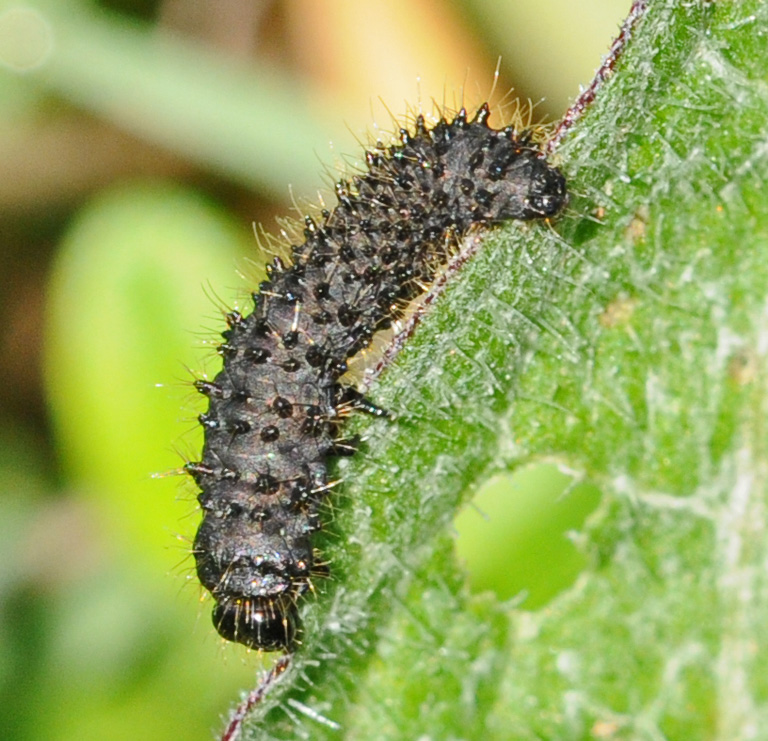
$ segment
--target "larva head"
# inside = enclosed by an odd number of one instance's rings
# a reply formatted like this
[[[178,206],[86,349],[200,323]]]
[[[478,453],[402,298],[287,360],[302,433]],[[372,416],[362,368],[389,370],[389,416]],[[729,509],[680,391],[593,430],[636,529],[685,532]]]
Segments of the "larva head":
[[[234,501],[220,503],[229,516],[215,516],[212,510],[199,527],[194,548],[198,577],[214,598],[213,623],[223,638],[262,650],[277,650],[289,648],[295,637],[297,621],[296,600],[308,587],[313,561],[313,551],[306,533],[292,531],[275,517],[254,528],[250,517],[234,517]],[[305,529],[305,523],[299,522],[298,529]],[[230,489],[229,496],[234,498],[236,491]],[[242,507],[236,511],[242,515],[245,511]]]
[[[214,626],[222,637],[227,640],[240,643],[254,649],[269,651],[288,650],[295,640],[297,619],[295,603],[291,601],[260,598],[242,598],[220,602],[214,607],[212,617]]]

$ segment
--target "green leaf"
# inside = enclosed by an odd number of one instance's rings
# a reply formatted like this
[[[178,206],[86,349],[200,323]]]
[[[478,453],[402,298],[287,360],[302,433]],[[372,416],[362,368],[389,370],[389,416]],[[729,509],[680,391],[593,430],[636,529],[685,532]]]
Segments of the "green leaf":
[[[97,537],[75,519],[59,518],[49,531],[58,533],[41,553],[52,554],[62,546],[62,563],[75,557],[69,551],[83,549],[76,567],[40,566],[56,581],[67,568],[78,571],[63,581],[58,591],[35,586],[45,603],[38,606],[53,627],[49,639],[26,654],[38,657],[41,692],[30,694],[29,685],[15,679],[31,708],[39,738],[204,738],[239,685],[252,681],[253,669],[238,660],[225,663],[206,613],[198,604],[201,590],[194,579],[190,542],[195,526],[194,488],[180,486],[180,475],[154,479],[150,474],[171,472],[201,449],[201,430],[194,420],[200,402],[189,381],[217,358],[211,346],[222,321],[221,303],[230,306],[244,288],[235,271],[253,251],[252,235],[217,204],[184,186],[146,180],[112,186],[90,200],[74,219],[63,240],[51,276],[47,300],[45,377],[62,478]],[[6,519],[20,528],[21,516],[6,502]],[[25,616],[36,604],[21,603]],[[45,712],[40,712],[39,697],[45,697]]]
[[[129,548],[140,542],[146,555],[170,569],[176,565],[183,554],[170,551],[167,527],[176,527],[195,508],[191,501],[178,501],[178,479],[151,480],[151,475],[180,468],[186,452],[200,448],[200,435],[194,420],[192,379],[213,353],[208,344],[217,330],[178,332],[194,318],[206,315],[214,328],[221,315],[203,289],[207,279],[222,287],[236,283],[235,267],[250,245],[248,231],[236,225],[218,208],[190,190],[160,182],[132,182],[107,190],[89,203],[72,225],[58,255],[49,292],[46,352],[46,382],[65,475],[109,512]],[[179,418],[184,418],[185,439],[175,441]]]
[[[768,8],[758,0],[722,3],[656,0],[639,21],[627,51],[584,118],[570,131],[557,153],[573,193],[568,213],[553,228],[513,224],[490,235],[371,393],[376,401],[400,415],[395,423],[357,419],[352,425],[367,434],[368,451],[338,467],[343,480],[323,542],[333,578],[316,583],[318,597],[304,605],[304,638],[290,668],[246,722],[246,738],[520,738],[732,739],[757,737],[768,721],[768,667],[763,649],[768,638],[765,363],[768,350],[768,213],[764,189],[768,174]],[[589,564],[574,586],[541,609],[524,611],[512,603],[470,594],[454,558],[449,526],[456,511],[491,475],[544,459],[601,488],[602,500],[579,542]]]

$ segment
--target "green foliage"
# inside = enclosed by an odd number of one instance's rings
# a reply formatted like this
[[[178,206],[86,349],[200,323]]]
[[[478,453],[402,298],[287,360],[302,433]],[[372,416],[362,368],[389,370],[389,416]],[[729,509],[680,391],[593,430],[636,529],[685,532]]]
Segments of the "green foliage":
[[[355,420],[368,437],[368,451],[338,467],[345,484],[323,543],[333,567],[333,579],[317,585],[318,599],[304,608],[305,635],[292,668],[248,722],[247,738],[536,738],[743,739],[768,721],[765,650],[768,619],[765,392],[768,217],[763,186],[768,176],[768,10],[762,2],[652,2],[616,72],[558,152],[573,195],[568,213],[552,228],[512,225],[490,236],[373,391],[374,400],[399,413],[397,424]],[[604,496],[580,543],[589,565],[575,585],[544,608],[525,612],[511,604],[467,593],[447,530],[456,510],[490,476],[536,460],[552,461],[599,487]]]
[[[74,497],[62,514],[51,513],[38,531],[33,560],[45,564],[44,579],[33,573],[34,584],[52,591],[42,606],[28,593],[9,623],[23,626],[38,609],[37,636],[16,636],[16,643],[30,642],[37,657],[36,689],[18,679],[31,671],[18,657],[16,683],[21,689],[15,712],[26,704],[34,721],[34,738],[204,739],[237,688],[253,681],[254,669],[237,660],[227,663],[198,604],[188,541],[174,534],[191,535],[195,506],[193,488],[182,489],[179,476],[151,477],[176,470],[201,444],[190,385],[191,369],[201,372],[213,353],[205,342],[213,338],[222,317],[204,287],[215,284],[222,293],[237,280],[234,267],[252,247],[252,236],[211,202],[179,186],[133,182],[104,191],[84,208],[69,229],[54,266],[47,304],[46,378],[62,470]],[[7,509],[17,530],[27,514]],[[200,317],[207,317],[211,329],[200,328]]]
[[[167,436],[169,419],[187,416],[194,433],[179,443],[194,450],[200,446],[200,434],[192,422],[190,368],[200,369],[209,350],[203,343],[215,334],[179,333],[179,327],[208,314],[214,327],[219,318],[203,288],[207,279],[221,286],[231,285],[237,257],[245,254],[250,238],[210,204],[180,187],[134,183],[103,193],[74,223],[61,249],[52,284],[49,304],[47,381],[68,479],[86,483],[102,506],[110,506],[127,543],[140,538],[152,558],[161,555],[166,568],[172,568],[181,556],[167,552],[168,534],[157,530],[157,522],[179,521],[189,513],[191,503],[177,501],[178,480],[152,481],[150,473],[172,471],[184,462],[182,451],[174,451]],[[90,298],[84,305],[76,299],[82,295]],[[121,420],[120,424],[104,425],[106,420]],[[159,387],[156,379],[166,379],[166,387]],[[104,491],[114,491],[114,496],[104,497]]]

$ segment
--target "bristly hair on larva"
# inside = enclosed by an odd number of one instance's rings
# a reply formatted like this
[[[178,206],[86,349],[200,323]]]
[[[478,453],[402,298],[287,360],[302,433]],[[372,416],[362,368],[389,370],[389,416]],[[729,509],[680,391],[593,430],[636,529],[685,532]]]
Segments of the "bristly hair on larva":
[[[419,114],[410,129],[400,129],[396,144],[377,144],[365,152],[366,170],[335,183],[336,206],[304,218],[303,233],[291,247],[290,263],[275,256],[253,299],[252,313],[229,312],[220,351],[224,367],[213,380],[197,380],[194,387],[209,400],[208,410],[198,418],[206,436],[201,459],[184,466],[201,490],[197,498],[204,514],[192,548],[199,580],[214,598],[213,623],[222,637],[261,650],[292,650],[299,631],[297,604],[319,569],[311,535],[322,527],[321,512],[331,486],[328,477],[329,458],[354,454],[359,441],[343,437],[343,418],[354,409],[381,416],[389,415],[343,381],[351,359],[370,345],[375,334],[401,319],[408,304],[428,288],[450,255],[450,247],[469,231],[511,220],[545,219],[558,213],[567,200],[563,174],[550,165],[531,134],[511,127],[495,130],[488,125],[489,107],[484,103],[470,120],[463,108],[450,121],[443,118],[431,125]]]

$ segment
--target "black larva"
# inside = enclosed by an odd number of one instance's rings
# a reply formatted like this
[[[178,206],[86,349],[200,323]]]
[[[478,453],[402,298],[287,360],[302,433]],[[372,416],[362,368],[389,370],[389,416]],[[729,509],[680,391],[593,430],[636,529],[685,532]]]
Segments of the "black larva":
[[[318,221],[306,217],[303,244],[294,246],[291,267],[276,258],[254,297],[254,311],[248,316],[230,312],[222,346],[223,369],[212,382],[199,380],[195,387],[209,399],[209,410],[199,418],[206,432],[202,460],[185,466],[201,489],[198,499],[204,515],[193,545],[199,579],[214,598],[213,621],[221,636],[263,650],[290,649],[297,632],[297,598],[308,589],[315,562],[310,535],[321,527],[320,511],[328,489],[327,462],[330,457],[354,453],[355,441],[341,438],[341,412],[353,408],[385,415],[355,391],[338,383],[350,358],[368,346],[374,334],[401,316],[408,301],[418,296],[451,254],[446,245],[474,226],[547,217],[558,212],[566,200],[565,180],[525,135],[519,138],[511,127],[497,131],[488,127],[489,107],[485,103],[470,122],[463,108],[451,122],[442,120],[429,130],[420,115],[413,131],[400,130],[400,144],[366,152],[367,172],[335,185],[338,204]]]

